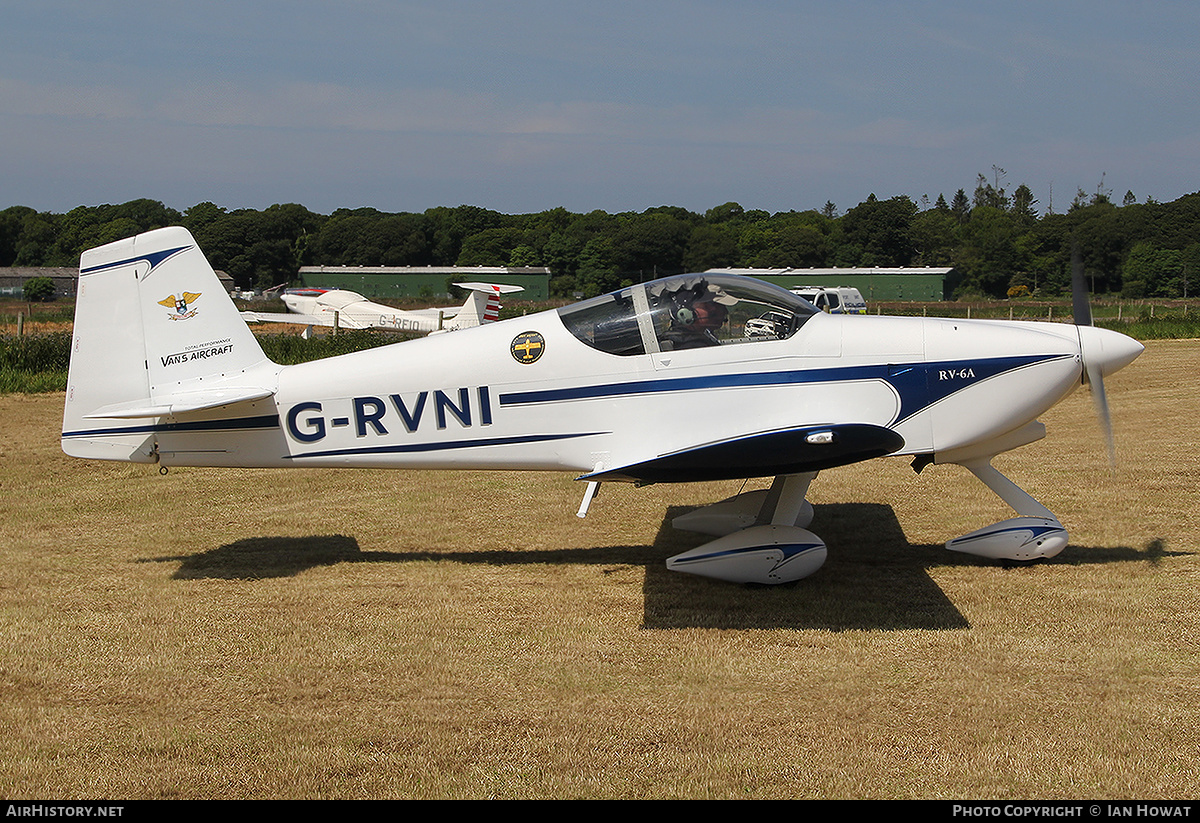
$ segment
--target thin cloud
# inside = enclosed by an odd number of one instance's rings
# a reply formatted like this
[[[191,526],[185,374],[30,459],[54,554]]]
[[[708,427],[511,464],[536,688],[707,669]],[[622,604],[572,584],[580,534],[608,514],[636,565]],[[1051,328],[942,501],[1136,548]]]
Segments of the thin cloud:
[[[617,211],[667,204],[702,209],[731,200],[769,211],[855,204],[867,196],[949,194],[998,163],[1046,204],[1052,183],[1056,207],[1106,174],[1110,187],[1171,199],[1200,188],[1194,175],[1200,116],[1190,97],[1200,55],[1191,41],[1200,10],[1174,3],[1132,8],[1104,0],[993,10],[947,2],[800,4],[767,0],[590,4],[525,0],[502,5],[356,1],[336,5],[265,0],[217,8],[135,2],[114,9],[48,0],[14,9],[6,20],[6,48],[0,51],[0,171],[10,201],[48,210],[146,196],[183,208],[205,198],[231,208],[297,201],[317,210],[370,205],[390,211],[466,202],[510,212],[554,206]]]

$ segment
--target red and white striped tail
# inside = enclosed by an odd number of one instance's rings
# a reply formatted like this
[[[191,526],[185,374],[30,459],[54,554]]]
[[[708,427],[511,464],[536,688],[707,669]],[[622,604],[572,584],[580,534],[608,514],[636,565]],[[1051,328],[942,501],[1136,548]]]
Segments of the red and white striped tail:
[[[488,294],[483,320],[484,323],[494,322],[498,320],[500,308],[499,289],[495,289]]]
[[[450,328],[466,328],[498,321],[500,310],[500,294],[524,291],[523,287],[505,284],[496,284],[472,282],[454,284],[462,288],[471,290],[471,294],[450,324]]]

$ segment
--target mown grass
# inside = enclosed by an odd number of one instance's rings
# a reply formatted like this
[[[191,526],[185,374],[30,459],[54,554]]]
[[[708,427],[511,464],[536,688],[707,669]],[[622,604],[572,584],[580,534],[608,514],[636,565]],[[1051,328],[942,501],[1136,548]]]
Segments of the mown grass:
[[[831,549],[819,573],[790,587],[755,590],[665,571],[663,559],[704,539],[670,529],[671,515],[738,493],[741,483],[602,488],[586,520],[574,516],[583,489],[568,476],[534,473],[172,469],[72,460],[58,449],[62,394],[0,396],[0,707],[0,794],[8,799],[267,798],[783,798],[1185,799],[1200,791],[1200,485],[1198,478],[1200,386],[1184,379],[1200,358],[1198,341],[1151,341],[1143,357],[1107,381],[1117,437],[1118,468],[1111,470],[1090,400],[1082,390],[1044,416],[1048,438],[1000,457],[997,466],[1057,513],[1072,534],[1071,545],[1050,563],[1010,568],[945,551],[941,541],[1010,515],[1005,506],[957,466],[929,466],[918,476],[901,460],[874,461],[823,473],[812,487],[816,531]]]

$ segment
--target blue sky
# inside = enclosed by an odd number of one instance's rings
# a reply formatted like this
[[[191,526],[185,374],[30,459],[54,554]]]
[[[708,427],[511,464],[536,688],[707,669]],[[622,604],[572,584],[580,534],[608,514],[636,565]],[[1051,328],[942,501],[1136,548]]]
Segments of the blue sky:
[[[204,200],[231,209],[295,202],[324,214],[341,207],[405,211],[469,204],[515,214],[547,209],[637,211],[668,204],[700,212],[729,201],[772,212],[818,208],[830,200],[843,212],[869,196],[948,197],[1001,167],[1003,186],[1030,185],[1041,210],[1065,211],[1078,189],[1168,201],[1200,189],[1200,36],[1200,5],[1193,2],[843,2],[551,0],[388,2],[382,0],[191,2],[0,1],[0,208],[16,204],[52,212],[146,197],[181,210]]]

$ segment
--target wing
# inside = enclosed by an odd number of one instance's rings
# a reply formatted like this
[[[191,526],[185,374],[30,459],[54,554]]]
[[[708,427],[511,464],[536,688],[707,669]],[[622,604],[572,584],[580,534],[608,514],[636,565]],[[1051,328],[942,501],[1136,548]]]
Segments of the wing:
[[[244,311],[240,313],[247,322],[282,323],[315,326],[331,327],[335,325],[333,313],[315,315],[290,312],[260,312]],[[373,324],[364,321],[359,317],[346,313],[341,313],[337,322],[338,327],[342,329],[357,329],[374,328]]]
[[[281,323],[311,326],[333,326],[333,316],[305,315],[293,313],[273,312],[262,312],[242,311],[241,316],[248,322]]]

